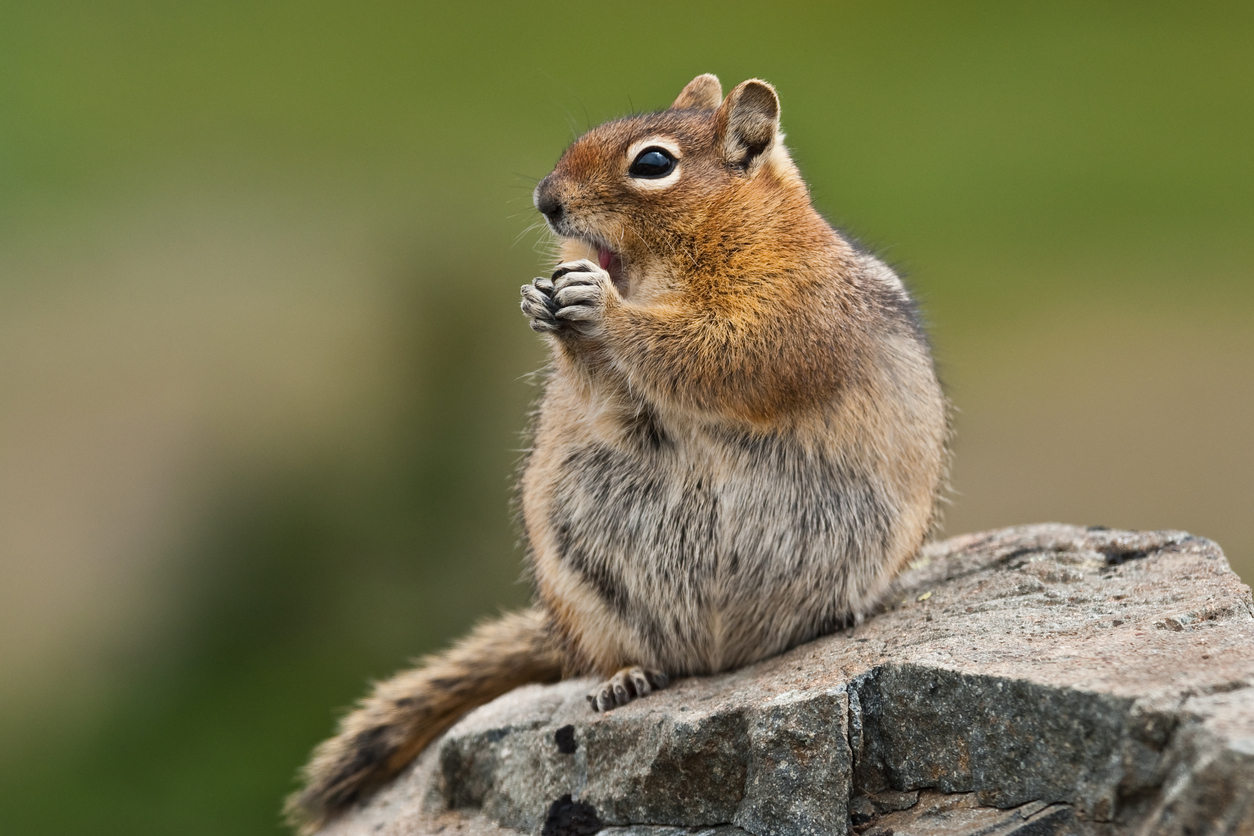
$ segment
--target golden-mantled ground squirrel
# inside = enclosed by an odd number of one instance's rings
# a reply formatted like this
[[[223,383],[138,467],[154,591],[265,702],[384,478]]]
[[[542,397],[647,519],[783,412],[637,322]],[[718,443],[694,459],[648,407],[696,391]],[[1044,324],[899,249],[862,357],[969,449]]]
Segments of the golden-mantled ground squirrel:
[[[592,673],[606,679],[589,696],[592,710],[605,711],[665,686],[671,677],[719,672],[779,653],[858,619],[878,605],[931,528],[946,467],[947,407],[911,299],[892,269],[844,240],[813,208],[805,185],[781,140],[777,92],[763,80],[744,81],[724,98],[717,78],[702,74],[686,86],[669,110],[607,122],[579,138],[535,189],[535,204],[561,242],[563,261],[552,276],[522,287],[522,310],[550,345],[552,359],[521,484],[522,509],[537,600],[534,608],[484,624],[450,650],[379,685],[317,750],[305,771],[306,787],[288,801],[291,818],[308,831],[396,773],[463,713],[522,684]]]

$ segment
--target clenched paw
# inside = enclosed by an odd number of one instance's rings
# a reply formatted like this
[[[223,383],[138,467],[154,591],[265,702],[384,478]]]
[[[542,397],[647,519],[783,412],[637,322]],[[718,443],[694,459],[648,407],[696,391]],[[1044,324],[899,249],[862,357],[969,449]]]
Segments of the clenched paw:
[[[622,668],[607,681],[599,685],[586,697],[594,711],[607,711],[615,707],[624,705],[639,697],[643,697],[655,690],[661,690],[669,684],[669,676],[658,671],[647,670],[638,666]]]
[[[587,259],[560,264],[551,279],[538,278],[521,288],[522,301],[521,308],[530,321],[531,329],[544,333],[552,333],[572,329],[585,333],[595,330],[602,317],[607,294],[611,292],[612,281],[608,272]]]
[[[530,327],[537,332],[556,332],[559,327],[555,317],[557,302],[551,297],[554,291],[553,282],[543,278],[536,278],[532,284],[521,286],[522,299],[521,308],[530,321]]]

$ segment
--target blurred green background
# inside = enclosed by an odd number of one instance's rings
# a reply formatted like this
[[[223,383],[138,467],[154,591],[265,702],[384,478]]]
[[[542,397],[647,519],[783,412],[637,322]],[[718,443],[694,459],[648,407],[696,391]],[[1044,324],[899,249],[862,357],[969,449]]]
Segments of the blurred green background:
[[[297,765],[366,684],[467,629],[476,619],[526,601],[508,498],[543,349],[517,311],[517,286],[546,269],[529,193],[575,134],[609,116],[666,106],[693,75],[712,70],[729,86],[756,75],[779,88],[790,145],[821,210],[904,271],[924,305],[957,419],[955,493],[946,533],[1035,521],[1191,530],[1219,541],[1247,581],[1254,576],[1254,4],[715,3],[707,4],[200,2],[46,2],[0,2],[0,834],[273,834]]]

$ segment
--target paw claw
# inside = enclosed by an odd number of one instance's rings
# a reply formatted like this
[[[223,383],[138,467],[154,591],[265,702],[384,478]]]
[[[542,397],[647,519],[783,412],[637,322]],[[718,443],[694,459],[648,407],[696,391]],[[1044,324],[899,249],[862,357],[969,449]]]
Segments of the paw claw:
[[[546,292],[545,288],[539,284],[542,280],[537,279],[535,284],[524,285],[520,288],[521,300],[521,309],[528,318],[532,329],[541,332],[555,332],[560,327],[554,316],[558,304],[552,299],[551,292]],[[543,283],[551,288],[551,284],[546,281]]]
[[[573,305],[571,306],[559,308],[554,315],[557,319],[568,322],[586,322],[596,320],[599,316],[599,311],[591,307],[584,305]]]
[[[559,265],[554,272],[551,277],[555,283],[562,277],[568,273],[577,272],[597,272],[600,270],[599,265],[595,264],[586,258],[571,262],[565,262]]]
[[[601,289],[595,286],[582,283],[567,283],[552,296],[558,306],[563,307],[584,304],[595,304],[601,295]]]
[[[629,678],[637,696],[642,697],[647,695],[652,692],[653,688],[643,670],[636,668],[629,671]]]

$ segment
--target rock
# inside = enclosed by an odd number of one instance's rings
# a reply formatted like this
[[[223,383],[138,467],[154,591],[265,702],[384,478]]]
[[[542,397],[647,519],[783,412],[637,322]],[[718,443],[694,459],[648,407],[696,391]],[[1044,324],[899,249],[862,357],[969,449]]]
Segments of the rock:
[[[1254,829],[1254,616],[1250,590],[1232,573],[1216,544],[1181,532],[1126,532],[1040,524],[960,537],[929,546],[901,580],[899,593],[884,611],[860,625],[737,672],[678,681],[665,691],[605,714],[592,714],[584,699],[590,680],[521,688],[465,716],[393,783],[323,829],[327,836],[426,834],[585,836],[598,832],[620,836],[861,834],[865,836],[963,834],[1042,836],[1049,834],[1252,834]]]
[[[865,836],[969,836],[1048,836],[1094,832],[1093,828],[1078,820],[1074,809],[1070,805],[1035,802],[1008,809],[983,806],[973,794],[944,794],[923,790],[916,804],[902,812],[893,812],[862,828],[854,827]]]

